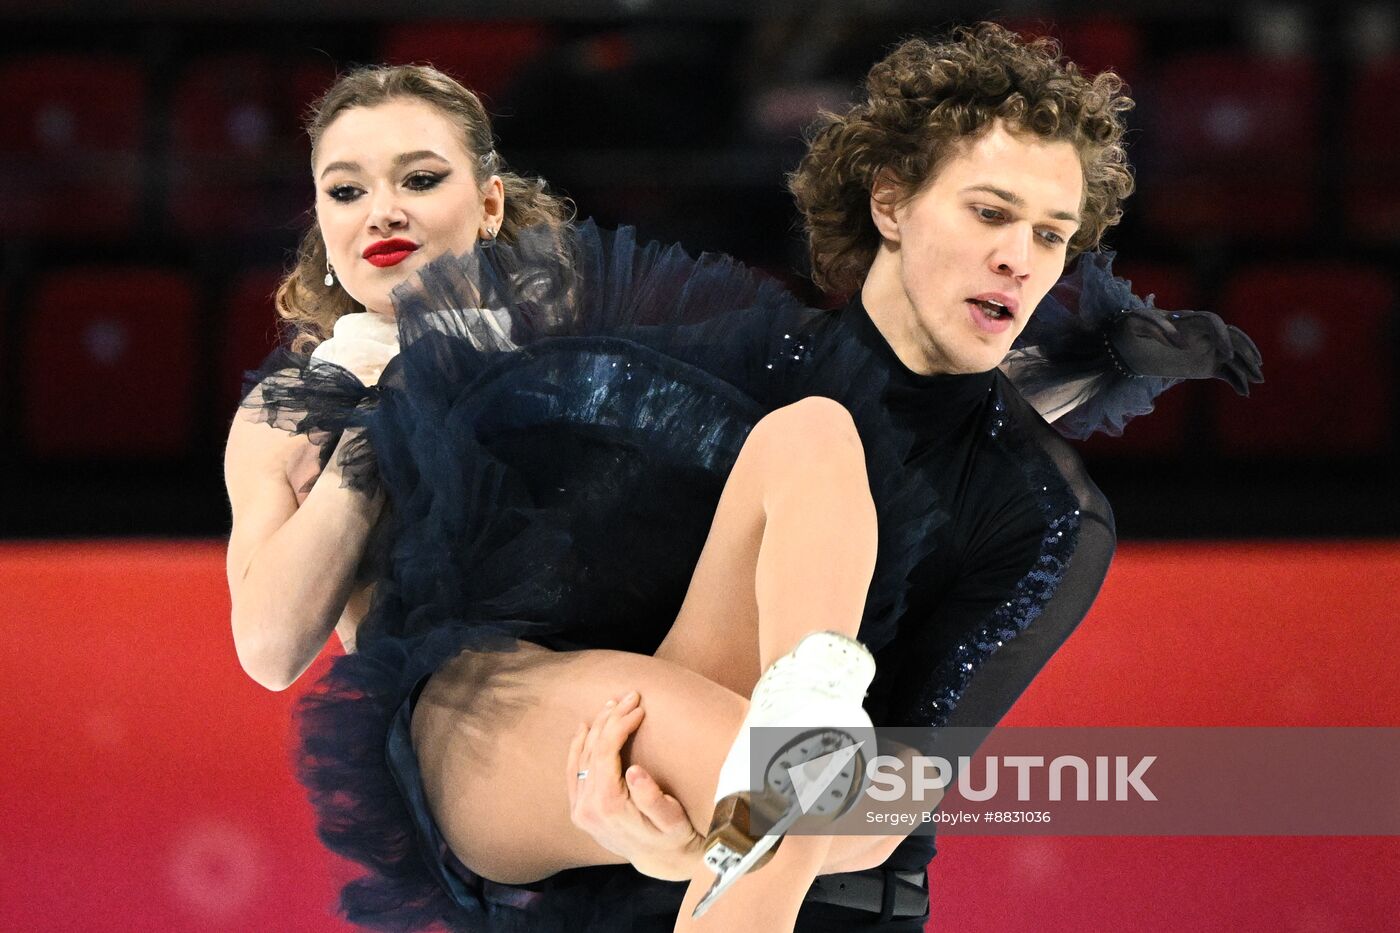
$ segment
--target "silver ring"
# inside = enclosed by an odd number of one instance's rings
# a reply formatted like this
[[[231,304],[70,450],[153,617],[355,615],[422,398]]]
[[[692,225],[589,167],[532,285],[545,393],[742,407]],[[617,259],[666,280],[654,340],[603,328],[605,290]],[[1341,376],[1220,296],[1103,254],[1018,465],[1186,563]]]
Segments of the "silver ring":
[[[587,770],[581,770],[577,772],[577,779],[581,781],[587,778],[589,771]]]

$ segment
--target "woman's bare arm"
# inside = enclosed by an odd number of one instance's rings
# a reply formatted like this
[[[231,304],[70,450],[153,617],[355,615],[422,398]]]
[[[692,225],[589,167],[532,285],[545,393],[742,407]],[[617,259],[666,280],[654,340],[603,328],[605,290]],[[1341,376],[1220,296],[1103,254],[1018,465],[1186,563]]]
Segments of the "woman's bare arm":
[[[285,690],[311,664],[340,620],[354,589],[354,577],[370,532],[383,506],[382,495],[372,499],[343,485],[336,452],[299,507],[295,483],[314,475],[318,451],[311,441],[255,419],[245,408],[233,421],[225,454],[225,479],[234,518],[226,563],[232,603],[232,630],[240,664],[255,681],[271,690]]]

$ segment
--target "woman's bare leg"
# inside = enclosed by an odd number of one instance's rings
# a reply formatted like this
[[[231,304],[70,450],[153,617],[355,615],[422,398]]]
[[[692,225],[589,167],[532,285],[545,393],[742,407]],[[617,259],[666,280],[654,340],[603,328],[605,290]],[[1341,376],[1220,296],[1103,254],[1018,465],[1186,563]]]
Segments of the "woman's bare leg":
[[[681,610],[655,656],[697,672],[744,697],[750,697],[761,673],[759,658],[759,609],[756,586],[749,583],[756,578],[763,523],[753,521],[753,489],[727,485],[719,503],[711,533],[699,560]],[[820,873],[856,870],[882,862],[894,845],[888,838],[863,836],[835,837]],[[797,455],[820,455],[821,436],[831,425],[807,434]],[[842,430],[855,431],[836,411],[831,419]],[[855,497],[853,504],[863,505],[864,497]],[[792,837],[783,844],[790,847],[797,839]],[[828,400],[812,399],[820,404]]]
[[[519,652],[461,654],[435,674],[414,710],[413,735],[427,798],[446,841],[464,864],[485,877],[505,883],[525,883],[567,868],[623,861],[572,824],[564,773],[569,746],[581,722],[592,722],[604,703],[634,689],[641,695],[646,718],[630,740],[629,760],[642,762],[682,805],[694,823],[710,820],[718,768],[747,710],[747,701],[687,669],[644,655],[612,651],[553,652],[523,643]]]
[[[646,707],[646,718],[633,738],[630,759],[644,765],[702,828],[711,822],[717,773],[747,709],[743,696],[665,657],[701,633],[690,623],[654,658],[602,650],[555,654],[528,647],[517,655],[462,655],[434,676],[415,712],[413,728],[428,797],[449,844],[467,865],[492,880],[521,883],[573,866],[619,862],[570,823],[566,790],[559,778],[574,730],[607,700],[637,689]],[[811,631],[857,632],[875,557],[875,520],[859,441],[848,414],[831,400],[809,399],[767,417],[756,427],[731,473],[678,624],[720,615],[732,599],[736,619],[746,620],[752,678]],[[731,929],[751,924],[758,910],[772,916],[765,929],[789,928],[802,898],[830,850],[831,839],[794,836],[762,871],[741,880],[701,921],[690,922],[688,908],[677,929]],[[699,865],[689,904],[713,877]],[[728,636],[710,631],[708,641]]]
[[[859,438],[848,414],[836,401],[812,397],[783,410],[781,422],[771,416],[754,429],[759,443],[746,446],[735,466],[752,464],[753,470],[728,482],[717,505],[716,515],[679,614],[655,655],[689,668],[748,698],[763,669],[812,629],[811,619],[833,617],[830,629],[856,635],[875,558],[876,526]],[[764,631],[786,647],[760,646],[760,596],[763,600]],[[782,538],[770,538],[768,551],[763,554],[764,532],[770,521],[785,529]],[[834,593],[836,605],[823,604]]]

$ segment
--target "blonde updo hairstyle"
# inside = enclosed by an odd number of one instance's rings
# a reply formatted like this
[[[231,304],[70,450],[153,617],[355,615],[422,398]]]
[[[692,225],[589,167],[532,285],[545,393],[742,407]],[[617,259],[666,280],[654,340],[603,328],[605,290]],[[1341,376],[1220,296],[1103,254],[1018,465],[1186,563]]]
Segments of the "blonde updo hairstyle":
[[[549,191],[543,180],[510,172],[495,147],[490,119],[478,96],[444,73],[428,65],[365,66],[342,75],[313,107],[306,123],[314,163],[319,142],[328,127],[344,111],[358,107],[372,107],[397,99],[422,100],[439,109],[462,129],[466,151],[474,156],[478,182],[498,174],[504,185],[504,219],[496,236],[506,242],[513,242],[521,230],[538,224],[561,227],[569,213],[567,202]],[[293,329],[291,349],[307,353],[330,335],[336,320],[350,312],[364,310],[338,285],[325,285],[327,259],[324,241],[314,223],[302,237],[294,266],[279,285],[274,298],[278,316]]]
[[[1135,187],[1123,144],[1124,113],[1134,107],[1119,76],[1109,71],[1087,78],[1073,62],[1062,61],[1060,45],[1049,37],[1027,41],[996,23],[957,28],[948,42],[908,39],[869,70],[861,99],[841,114],[824,113],[810,136],[806,154],[788,180],[803,220],[814,282],[830,293],[847,296],[860,288],[881,242],[870,215],[870,199],[878,177],[886,172],[902,200],[915,196],[964,142],[982,135],[1001,117],[1011,130],[1072,143],[1084,168],[1085,192],[1081,226],[1068,245],[1070,256],[1098,246],[1106,230],[1122,218],[1121,203]]]

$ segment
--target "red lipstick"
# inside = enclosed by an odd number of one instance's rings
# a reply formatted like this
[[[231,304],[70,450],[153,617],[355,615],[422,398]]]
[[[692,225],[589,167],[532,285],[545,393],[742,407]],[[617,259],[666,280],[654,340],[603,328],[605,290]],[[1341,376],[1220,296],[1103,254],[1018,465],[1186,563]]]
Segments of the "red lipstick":
[[[403,238],[393,238],[375,242],[366,248],[362,254],[362,258],[379,268],[385,268],[397,265],[419,248],[418,244]]]

